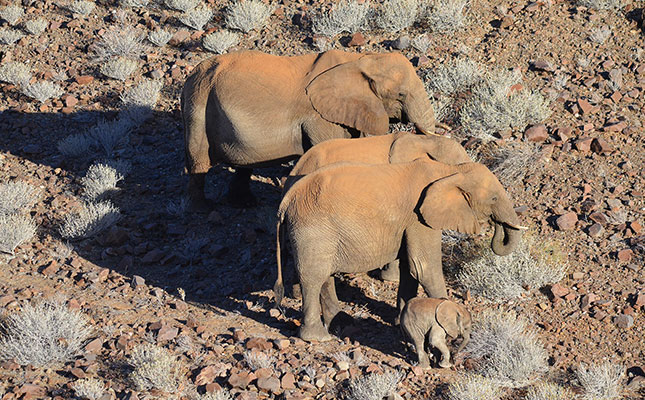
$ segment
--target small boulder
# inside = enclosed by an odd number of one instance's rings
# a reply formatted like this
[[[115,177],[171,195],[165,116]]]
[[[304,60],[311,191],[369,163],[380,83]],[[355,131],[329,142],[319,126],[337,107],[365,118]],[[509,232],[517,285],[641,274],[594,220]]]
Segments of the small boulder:
[[[578,218],[575,212],[569,212],[559,216],[556,220],[556,224],[559,230],[564,231],[569,231],[574,229],[577,222]]]

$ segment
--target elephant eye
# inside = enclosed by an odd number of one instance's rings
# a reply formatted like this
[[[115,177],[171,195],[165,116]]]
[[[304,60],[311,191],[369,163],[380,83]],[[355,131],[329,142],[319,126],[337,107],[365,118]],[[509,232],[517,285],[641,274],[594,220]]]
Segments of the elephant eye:
[[[495,202],[499,199],[498,198],[497,196],[493,196],[491,200],[494,202]]]

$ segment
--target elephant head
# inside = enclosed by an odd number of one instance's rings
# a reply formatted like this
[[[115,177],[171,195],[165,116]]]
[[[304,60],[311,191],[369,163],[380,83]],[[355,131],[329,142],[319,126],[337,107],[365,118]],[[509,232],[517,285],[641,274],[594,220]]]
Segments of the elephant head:
[[[464,339],[456,351],[457,354],[466,346],[469,341],[472,328],[472,320],[470,312],[464,307],[451,301],[446,300],[439,304],[435,312],[435,317],[437,322],[444,330],[447,334],[453,338],[460,336]]]
[[[473,161],[463,147],[456,140],[443,136],[430,135],[429,136],[406,133],[401,133],[395,139],[391,146],[389,156],[389,163],[395,163],[408,162],[426,156],[433,160],[443,163],[453,165],[471,162]]]
[[[364,55],[357,60],[340,64],[323,72],[311,81],[305,90],[314,109],[326,120],[354,128],[365,134],[380,135],[387,133],[389,128],[389,118],[401,119],[405,117],[425,134],[434,134],[435,120],[434,110],[421,81],[410,62],[402,55],[397,53]]]
[[[420,206],[419,211],[425,223],[433,229],[450,229],[457,230],[463,233],[478,233],[480,229],[479,220],[491,220],[495,227],[495,232],[491,242],[491,248],[495,254],[502,256],[508,255],[515,249],[521,238],[521,230],[527,229],[519,224],[519,220],[509,197],[501,184],[490,170],[481,164],[475,163],[468,163],[453,167],[457,172],[431,183],[426,189]]]

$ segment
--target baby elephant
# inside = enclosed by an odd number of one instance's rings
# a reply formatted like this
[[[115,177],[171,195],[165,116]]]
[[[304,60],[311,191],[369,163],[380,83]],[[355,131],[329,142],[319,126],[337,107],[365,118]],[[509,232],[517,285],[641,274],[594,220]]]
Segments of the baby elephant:
[[[463,340],[455,354],[462,350],[469,341],[472,323],[470,314],[466,308],[450,300],[433,298],[414,298],[407,303],[401,315],[400,325],[403,332],[413,341],[418,357],[419,366],[425,368],[429,367],[429,359],[424,347],[426,336],[429,336],[429,343],[443,354],[439,365],[444,368],[451,367],[450,353],[445,340],[447,334],[453,338],[462,336]]]

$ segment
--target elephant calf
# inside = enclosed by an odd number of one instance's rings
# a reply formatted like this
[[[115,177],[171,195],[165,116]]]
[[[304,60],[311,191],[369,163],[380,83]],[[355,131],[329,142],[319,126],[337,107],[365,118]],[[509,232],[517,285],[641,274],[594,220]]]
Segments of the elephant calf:
[[[461,336],[463,340],[455,354],[461,351],[469,341],[472,327],[471,315],[466,308],[450,300],[431,298],[414,298],[407,303],[401,315],[401,328],[405,335],[413,341],[418,358],[419,366],[425,368],[429,367],[429,357],[425,350],[425,338],[429,337],[429,344],[440,350],[442,357],[438,365],[445,368],[452,366],[449,349],[446,343],[446,335],[455,338]]]

